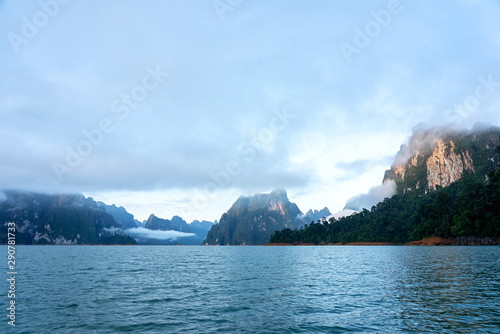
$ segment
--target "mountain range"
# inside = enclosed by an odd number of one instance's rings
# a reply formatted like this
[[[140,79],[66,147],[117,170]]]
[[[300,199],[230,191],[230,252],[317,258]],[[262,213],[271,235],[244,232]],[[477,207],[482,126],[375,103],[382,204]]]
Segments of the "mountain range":
[[[310,210],[305,214],[302,213],[296,204],[291,202],[288,198],[287,193],[284,189],[277,189],[268,194],[256,194],[252,196],[241,196],[232,206],[227,212],[223,214],[218,224],[213,225],[204,242],[205,245],[257,245],[267,243],[273,232],[286,228],[299,228],[310,222],[332,215],[327,207],[319,211],[314,211]]]
[[[142,244],[173,244],[175,243],[181,245],[200,245],[203,241],[214,222],[202,220],[204,221],[195,220],[189,224],[179,216],[173,216],[170,220],[157,217],[152,213],[146,222],[145,220],[144,228],[154,231],[176,231],[184,233],[182,237],[169,242],[164,240],[154,240],[156,239],[142,236],[137,236],[138,242]]]
[[[0,203],[0,243],[6,243],[7,237],[7,222],[15,222],[16,226],[15,236],[17,244],[137,244],[134,239],[124,234],[112,232],[114,230],[120,229],[124,226],[117,222],[104,206],[100,205],[91,198],[86,198],[82,195],[54,195],[15,191],[4,191],[5,197]]]
[[[171,221],[161,219],[151,215],[145,226],[124,208],[95,201],[80,194],[43,194],[30,192],[6,190],[0,201],[0,244],[7,244],[8,222],[14,222],[16,226],[16,244],[138,244],[152,244],[171,245],[176,243],[185,244],[200,245],[213,223],[206,221],[193,221],[190,225],[176,215]]]
[[[390,169],[385,172],[382,184],[394,186],[394,192],[369,210],[347,205],[345,210],[334,215],[327,208],[302,212],[295,203],[290,202],[285,189],[276,189],[270,193],[239,197],[218,222],[194,221],[189,224],[179,216],[164,219],[151,214],[147,221],[140,222],[124,208],[95,201],[80,194],[61,194],[53,195],[11,190],[4,191],[0,199],[0,243],[7,243],[7,222],[16,222],[16,244],[136,244],[251,245],[265,244],[269,242],[320,243],[373,241],[403,243],[433,236],[463,238],[485,237],[500,238],[497,180],[497,168],[500,162],[498,152],[500,128],[485,124],[479,124],[469,130],[440,127],[430,128],[417,126],[406,144],[401,146]]]

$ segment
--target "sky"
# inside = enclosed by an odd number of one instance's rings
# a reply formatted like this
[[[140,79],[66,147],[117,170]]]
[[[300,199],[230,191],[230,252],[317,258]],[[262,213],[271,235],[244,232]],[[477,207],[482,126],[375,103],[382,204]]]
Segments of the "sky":
[[[42,0],[34,1],[0,0],[0,188],[56,193],[78,192],[109,204],[121,205],[142,221],[152,213],[161,218],[182,217],[186,220],[217,220],[238,197],[283,188],[303,212],[327,206],[331,212],[341,211],[349,199],[359,194],[377,192],[369,189],[381,185],[384,173],[417,124],[424,123],[430,126],[454,123],[469,128],[477,121],[500,125],[500,0],[389,1],[179,0],[153,1]]]

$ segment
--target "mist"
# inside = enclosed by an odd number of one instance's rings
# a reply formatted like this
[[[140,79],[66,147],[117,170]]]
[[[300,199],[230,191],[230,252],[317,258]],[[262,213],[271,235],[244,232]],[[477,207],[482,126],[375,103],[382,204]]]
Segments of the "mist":
[[[500,25],[498,0],[437,2],[404,1],[404,12],[357,53],[346,56],[343,45],[353,45],[357,28],[373,23],[370,13],[386,4],[369,1],[321,1],[316,5],[300,1],[285,7],[282,2],[245,1],[221,21],[211,2],[170,1],[128,2],[117,10],[116,2],[67,1],[33,39],[23,37],[26,21],[45,13],[37,1],[0,1],[0,30],[3,35],[0,89],[0,188],[51,193],[84,193],[102,201],[123,206],[141,220],[160,196],[166,201],[154,208],[156,216],[179,214],[184,218],[218,220],[238,195],[282,186],[294,194],[301,193],[298,205],[303,208],[342,207],[347,201],[343,194],[363,193],[369,184],[377,184],[382,176],[372,172],[390,155],[390,163],[414,125],[423,122],[439,125],[453,122],[467,126],[480,120],[500,125],[500,73],[498,65]],[[399,157],[404,161],[416,149],[412,146]],[[14,34],[27,41],[20,44],[11,38]],[[39,3],[63,3],[45,0]],[[447,13],[445,25],[441,13]]]
[[[416,126],[412,129],[412,136],[408,138],[407,144],[402,145],[394,160],[393,167],[396,166],[405,165],[408,161],[419,153],[421,153],[434,147],[437,139],[445,137],[451,134],[461,133],[480,132],[485,131],[495,126],[491,124],[482,122],[479,122],[468,128],[455,124],[450,124],[442,126],[430,126],[429,124],[421,123]]]
[[[359,194],[348,200],[344,210],[350,210],[361,211],[365,208],[366,209],[371,209],[372,206],[382,201],[386,198],[392,197],[396,192],[396,183],[392,180],[390,180],[381,185],[370,188],[366,194]]]
[[[180,238],[197,236],[193,233],[187,233],[176,231],[169,230],[169,231],[150,230],[143,227],[136,227],[138,228],[133,228],[125,230],[126,233],[133,237],[138,237],[151,239],[164,240],[170,240],[174,241]]]

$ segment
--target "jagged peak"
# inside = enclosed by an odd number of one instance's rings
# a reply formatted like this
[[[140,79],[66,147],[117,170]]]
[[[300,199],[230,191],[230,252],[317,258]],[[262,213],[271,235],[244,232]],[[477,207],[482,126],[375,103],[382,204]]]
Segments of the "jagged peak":
[[[287,191],[283,188],[276,188],[272,190],[271,194],[277,194],[287,196]]]
[[[150,214],[150,215],[147,220],[148,221],[153,221],[151,220],[156,219],[159,218],[154,215],[155,214]]]
[[[227,212],[222,215],[218,225],[214,225],[208,234],[204,244],[260,244],[267,243],[272,233],[286,227],[297,228],[305,223],[301,220],[295,218],[302,213],[295,203],[290,202],[287,195],[286,190],[277,188],[269,193],[257,193],[251,196],[240,196]]]
[[[289,201],[286,190],[281,188],[278,188],[273,190],[269,193],[256,193],[252,195],[244,196],[246,195],[241,195],[235,203],[235,204],[239,202],[246,201],[269,201],[275,199],[280,200],[285,202],[289,202]]]

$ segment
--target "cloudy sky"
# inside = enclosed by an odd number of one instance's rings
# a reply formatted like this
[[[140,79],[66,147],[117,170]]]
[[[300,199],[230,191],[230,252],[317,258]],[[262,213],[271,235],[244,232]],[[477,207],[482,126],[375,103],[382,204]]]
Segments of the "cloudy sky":
[[[408,1],[327,1],[207,0],[127,1],[53,0],[25,1],[5,0],[0,2],[0,189],[21,189],[49,192],[80,192],[106,202],[124,206],[141,221],[151,213],[166,219],[178,214],[188,221],[195,219],[217,220],[239,196],[283,187],[303,212],[328,206],[332,212],[341,210],[348,199],[381,183],[384,170],[389,168],[398,149],[421,121],[431,125],[454,122],[468,127],[478,121],[500,124],[500,1],[492,0]]]

